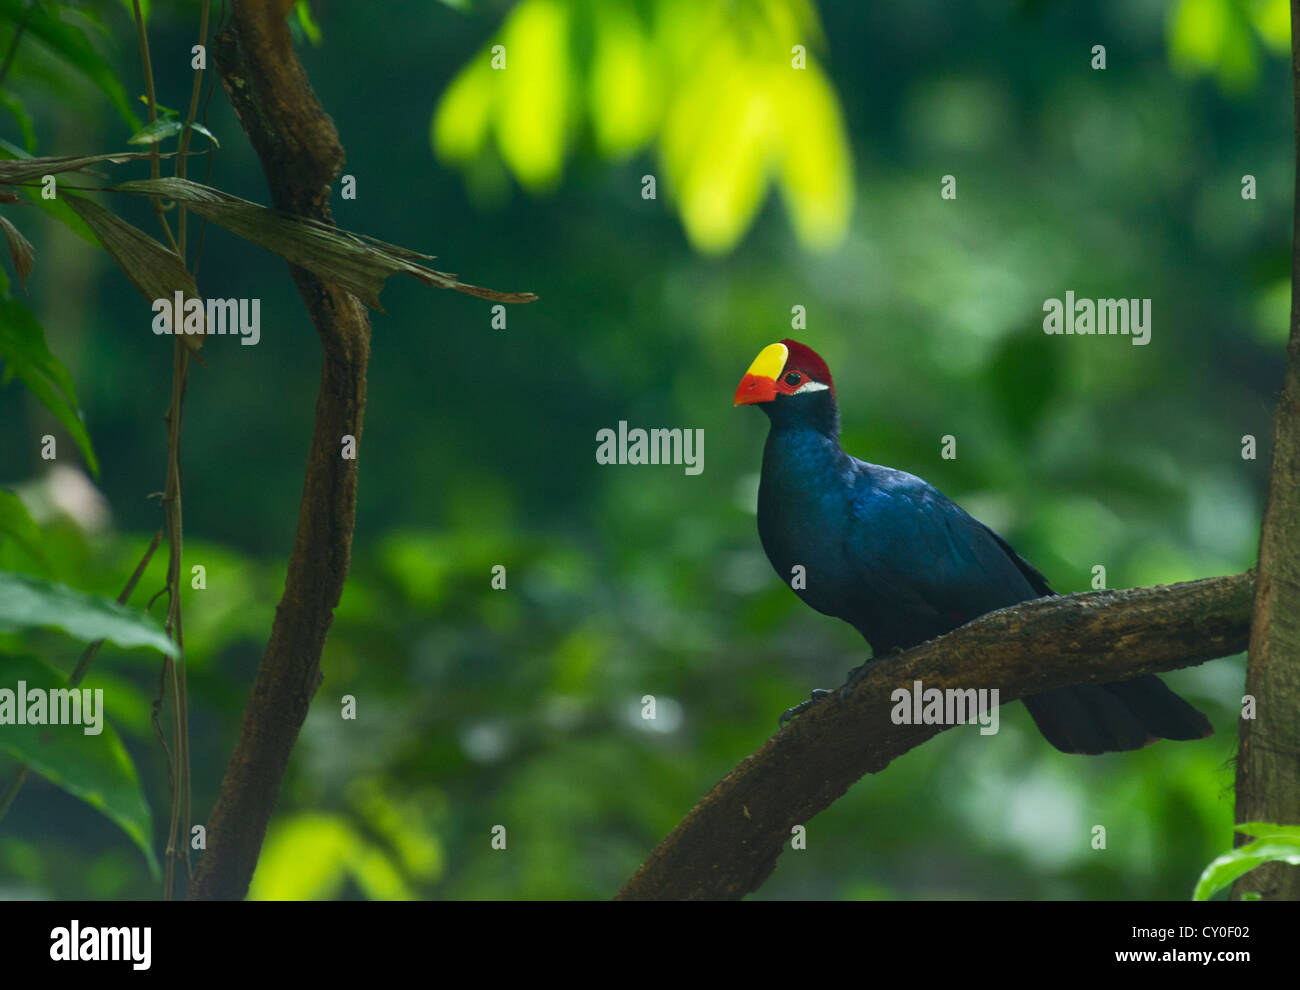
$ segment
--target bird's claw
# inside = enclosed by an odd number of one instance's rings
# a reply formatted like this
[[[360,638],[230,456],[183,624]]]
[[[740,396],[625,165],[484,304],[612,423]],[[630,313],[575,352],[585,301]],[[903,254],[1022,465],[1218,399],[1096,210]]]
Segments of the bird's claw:
[[[826,689],[813,689],[809,699],[784,711],[778,721],[778,727],[783,728],[790,720],[806,711],[832,692]]]

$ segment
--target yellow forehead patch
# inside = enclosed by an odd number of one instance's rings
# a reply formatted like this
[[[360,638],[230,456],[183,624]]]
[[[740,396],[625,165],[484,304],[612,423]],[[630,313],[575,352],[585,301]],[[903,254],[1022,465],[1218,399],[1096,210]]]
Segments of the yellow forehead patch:
[[[775,380],[780,376],[788,358],[788,348],[783,343],[774,343],[764,348],[753,361],[746,373]]]

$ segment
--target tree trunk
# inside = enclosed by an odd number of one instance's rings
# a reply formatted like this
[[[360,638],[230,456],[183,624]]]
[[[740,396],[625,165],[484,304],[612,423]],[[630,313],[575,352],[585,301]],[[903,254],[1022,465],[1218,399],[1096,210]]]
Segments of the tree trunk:
[[[290,271],[317,330],[323,350],[321,379],[296,535],[286,577],[285,589],[245,712],[238,740],[207,827],[207,848],[199,861],[190,895],[192,899],[240,899],[247,892],[291,752],[321,678],[319,658],[349,567],[356,501],[357,460],[342,458],[341,440],[346,434],[360,439],[370,336],[369,316],[356,297],[292,265]],[[216,57],[223,84],[240,121],[262,163],[276,208],[328,222],[330,187],[345,160],[336,129],[319,104],[292,47],[284,15],[292,0],[233,0],[231,27],[216,39]]]
[[[1292,0],[1292,62],[1297,150],[1297,164],[1293,234],[1291,323],[1283,388],[1275,411],[1273,455],[1269,491],[1262,528],[1245,694],[1255,702],[1255,717],[1240,719],[1236,790],[1237,823],[1260,821],[1282,824],[1300,824],[1300,30],[1300,0]],[[1263,899],[1300,900],[1300,869],[1276,862],[1253,870],[1235,884],[1233,894],[1237,899],[1247,892],[1257,892]],[[1237,835],[1238,846],[1249,839]]]

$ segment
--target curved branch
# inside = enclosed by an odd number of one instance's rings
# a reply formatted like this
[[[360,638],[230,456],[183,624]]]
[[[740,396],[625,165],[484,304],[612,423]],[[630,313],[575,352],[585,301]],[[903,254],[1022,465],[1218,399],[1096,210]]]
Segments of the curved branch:
[[[246,893],[291,752],[321,678],[319,657],[349,568],[356,500],[357,460],[341,457],[340,439],[348,434],[360,441],[370,334],[367,312],[354,296],[302,269],[289,268],[317,330],[323,350],[322,372],[296,536],[286,576],[285,589],[244,715],[238,740],[207,827],[207,848],[195,870],[192,899],[241,899]],[[328,222],[330,185],[342,168],[343,152],[335,127],[320,105],[293,50],[284,16],[285,3],[233,0],[231,27],[216,38],[216,55],[224,88],[263,166],[276,208]]]
[[[1002,703],[1055,688],[1088,683],[1103,683],[1190,666],[1244,650],[1248,641],[1255,581],[1253,572],[1166,586],[1043,598],[991,613],[949,634],[893,657],[871,668],[842,702],[832,697],[813,707],[739,764],[695,806],[618,893],[617,899],[738,899],[758,888],[771,872],[795,825],[804,823],[829,806],[864,774],[879,772],[893,760],[949,727],[945,725],[894,725],[890,718],[892,690],[920,679],[927,689],[998,687]]]

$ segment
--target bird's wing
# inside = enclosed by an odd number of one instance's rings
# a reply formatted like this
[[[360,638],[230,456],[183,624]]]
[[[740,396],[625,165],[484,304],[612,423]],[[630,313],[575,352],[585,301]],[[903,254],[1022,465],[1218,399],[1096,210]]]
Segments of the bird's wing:
[[[867,592],[915,626],[921,639],[940,634],[989,611],[1052,592],[1045,578],[996,534],[922,479],[899,471],[863,464],[856,482],[845,533],[845,553]]]

